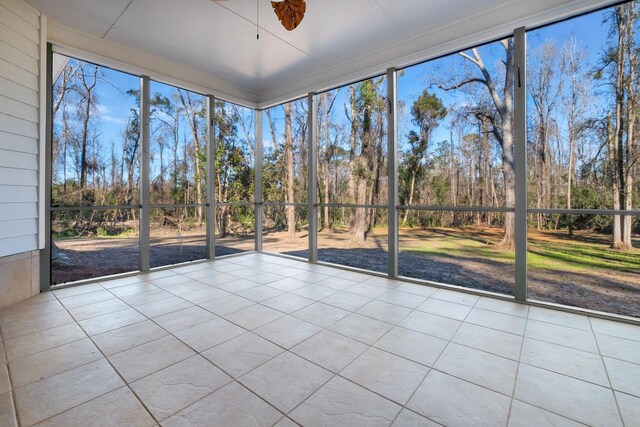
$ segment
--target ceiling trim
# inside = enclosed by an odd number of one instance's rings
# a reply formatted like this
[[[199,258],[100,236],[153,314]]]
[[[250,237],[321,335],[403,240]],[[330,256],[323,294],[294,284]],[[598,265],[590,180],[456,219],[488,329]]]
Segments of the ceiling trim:
[[[47,31],[47,40],[54,45],[54,50],[58,53],[74,57],[136,75],[145,75],[156,81],[187,89],[205,95],[212,95],[217,98],[251,108],[257,108],[258,93],[241,88],[214,76],[193,70],[125,46],[92,36],[65,26],[49,19]]]

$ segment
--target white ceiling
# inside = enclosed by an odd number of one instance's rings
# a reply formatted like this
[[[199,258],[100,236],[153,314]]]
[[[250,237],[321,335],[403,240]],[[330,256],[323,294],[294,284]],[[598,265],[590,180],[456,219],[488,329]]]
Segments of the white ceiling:
[[[386,67],[403,65],[505,34],[519,25],[534,25],[594,7],[607,2],[599,0],[307,0],[307,13],[301,25],[292,32],[286,31],[278,21],[268,0],[259,0],[260,39],[256,40],[256,0],[230,0],[219,2],[208,0],[26,0],[49,17],[49,40],[114,60],[131,64],[141,69],[155,69],[162,65],[162,71],[175,81],[183,81],[252,105],[265,105],[383,71]]]

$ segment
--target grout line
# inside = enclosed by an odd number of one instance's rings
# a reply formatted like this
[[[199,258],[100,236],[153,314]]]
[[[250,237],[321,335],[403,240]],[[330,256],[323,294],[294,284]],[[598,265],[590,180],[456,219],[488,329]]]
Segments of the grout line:
[[[512,389],[510,402],[507,419],[507,425],[509,425],[511,418],[513,406],[513,402],[515,398],[515,393],[518,381],[519,373],[522,362],[521,363],[524,346],[526,329],[529,319],[528,315],[525,319],[525,323],[521,342],[519,355],[517,363],[516,372]]]

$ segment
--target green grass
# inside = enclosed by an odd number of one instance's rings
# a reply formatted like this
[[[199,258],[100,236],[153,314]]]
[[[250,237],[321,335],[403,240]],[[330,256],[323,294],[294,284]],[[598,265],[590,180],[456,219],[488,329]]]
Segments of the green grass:
[[[612,250],[607,242],[606,236],[583,236],[569,239],[560,232],[555,236],[546,232],[543,236],[535,236],[528,242],[528,269],[536,270],[591,271],[595,270],[634,273],[640,273],[640,249],[636,248],[627,252]],[[495,246],[498,240],[495,236],[481,236],[483,232],[466,229],[444,231],[436,229],[431,229],[423,235],[413,235],[412,231],[405,235],[413,238],[408,244],[402,245],[402,251],[441,257],[455,257],[471,259],[480,259],[509,264],[514,263],[515,255],[514,251],[503,250]]]

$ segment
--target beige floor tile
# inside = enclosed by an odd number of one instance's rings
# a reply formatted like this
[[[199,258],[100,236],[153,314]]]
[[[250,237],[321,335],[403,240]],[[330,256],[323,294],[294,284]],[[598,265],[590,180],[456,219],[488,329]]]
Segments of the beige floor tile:
[[[330,276],[320,281],[316,282],[316,284],[333,289],[338,291],[342,291],[354,285],[358,282],[338,277]]]
[[[18,425],[14,407],[13,402],[12,393],[5,393],[0,395],[0,425],[7,427],[15,427]]]
[[[114,297],[108,300],[98,302],[77,307],[68,308],[68,310],[77,321],[83,320],[127,309],[130,307],[122,301]]]
[[[174,312],[154,318],[155,322],[168,331],[175,334],[177,332],[207,321],[213,320],[217,318],[217,316],[206,310],[200,307],[195,306]]]
[[[75,307],[78,307],[104,301],[111,300],[115,298],[113,294],[107,290],[101,288],[101,289],[96,291],[62,298],[59,298],[60,301],[67,309]]]
[[[11,389],[11,384],[9,379],[9,375],[6,364],[0,364],[0,394],[10,393]]]
[[[59,311],[65,310],[64,306],[55,298],[51,292],[47,292],[28,299],[0,310],[0,324],[4,323],[8,320],[14,321],[23,320]],[[42,296],[43,295],[49,295],[52,299],[47,299],[36,302],[31,301],[35,298]]]
[[[358,295],[374,299],[386,293],[390,289],[374,285],[365,281],[356,284],[349,288],[344,291]]]
[[[307,322],[291,316],[286,316],[281,318],[254,330],[255,333],[272,342],[284,348],[289,349],[294,346],[322,330],[322,328]]]
[[[640,341],[640,326],[608,320],[595,318],[590,318],[593,330],[596,333],[618,337],[636,341]]]
[[[514,397],[528,403],[566,417],[589,425],[610,426],[621,426],[620,419],[612,391],[603,387],[527,365],[521,363],[518,375]]]
[[[339,269],[335,269],[340,271],[333,276],[341,278],[357,282],[361,282],[371,277],[370,275],[354,271],[347,271]]]
[[[146,304],[136,306],[135,309],[147,317],[153,318],[195,306],[190,302],[178,297],[172,296],[168,298]]]
[[[515,399],[513,399],[511,413],[509,423],[509,427],[578,427],[584,425],[528,404]]]
[[[0,322],[0,326],[2,330],[2,338],[6,340],[17,337],[73,323],[74,319],[64,310],[38,315],[32,315],[30,314],[25,317],[18,316],[14,317],[10,317]]]
[[[237,378],[265,363],[284,351],[283,349],[259,336],[249,332],[210,349],[201,354],[235,378]]]
[[[104,289],[98,282],[93,284],[89,284],[77,286],[73,286],[65,288],[58,288],[60,289],[54,287],[52,291],[55,296],[59,299],[91,292],[99,291]]]
[[[232,380],[232,379],[201,356],[197,355],[168,367],[131,384],[132,388],[153,415],[160,421],[167,418],[220,388]]]
[[[167,276],[151,279],[150,282],[160,288],[169,290],[179,285],[184,284],[202,284],[202,283],[182,275],[178,274],[174,274]]]
[[[209,287],[209,288],[182,295],[182,298],[194,304],[200,304],[208,302],[226,296],[231,295],[227,292],[213,287]]]
[[[518,316],[515,316],[477,308],[474,308],[469,314],[465,320],[468,323],[474,324],[518,335],[523,335],[526,323],[526,319]]]
[[[425,377],[430,368],[375,348],[370,348],[343,370],[340,375],[360,385],[402,405],[406,403]]]
[[[198,426],[217,427],[269,427],[282,418],[282,414],[235,381],[175,415],[162,424],[166,427]]]
[[[432,298],[430,298],[417,308],[418,310],[433,314],[451,318],[457,320],[464,320],[473,308],[470,306]]]
[[[287,351],[243,376],[239,380],[243,385],[250,389],[271,404],[284,413],[288,413],[313,393],[332,377],[332,373],[309,362]]]
[[[148,292],[160,289],[151,283],[145,282],[139,282],[141,283],[136,283],[118,287],[110,289],[110,292],[114,295],[120,298],[147,292]]]
[[[322,303],[326,304],[349,311],[354,311],[373,300],[370,298],[346,292],[338,292],[326,298],[322,299]]]
[[[283,295],[272,298],[261,303],[264,305],[284,313],[290,314],[316,302],[310,299],[299,296],[292,294],[288,293]]]
[[[377,298],[377,300],[386,302],[409,308],[414,309],[424,302],[427,298],[419,295],[393,290],[391,290],[382,295]]]
[[[488,297],[480,297],[480,298],[474,307],[483,309],[526,318],[528,315],[529,309],[529,305],[518,303],[511,301]]]
[[[253,305],[257,305],[253,301],[234,295],[230,295],[209,302],[200,304],[201,307],[211,312],[220,316],[223,316]]]
[[[171,335],[159,339],[122,352],[109,357],[110,361],[126,381],[130,383],[192,356],[196,353]]]
[[[308,285],[306,282],[301,281],[293,279],[289,277],[273,282],[269,283],[269,286],[280,290],[286,292],[290,292]]]
[[[600,352],[602,355],[638,364],[640,364],[640,342],[607,335],[596,334],[596,338]]]
[[[106,289],[116,288],[116,287],[128,285],[143,282],[140,278],[136,276],[127,277],[116,279],[100,281],[101,286]]]
[[[279,280],[283,278],[283,276],[267,272],[261,272],[260,274],[249,276],[249,280],[253,281],[260,284],[268,284],[275,281]],[[270,266],[266,268],[270,270]]]
[[[308,283],[314,284],[330,278],[331,276],[316,272],[307,271],[303,271],[290,277],[296,280],[299,280]]]
[[[294,294],[307,298],[319,301],[332,295],[338,292],[334,289],[333,289],[318,285],[308,285],[291,292]]]
[[[170,298],[175,297],[174,295],[162,289],[158,289],[147,292],[126,296],[121,298],[121,300],[130,305],[134,307],[151,303]]]
[[[278,422],[278,423],[273,426],[275,427],[299,427],[299,425],[295,423],[288,418],[283,418],[283,419]]]
[[[521,362],[569,376],[604,386],[609,388],[609,381],[600,355],[541,341],[525,338],[522,353]]]
[[[619,392],[615,392],[616,399],[619,407],[620,413],[624,422],[626,426],[636,426],[640,425],[640,397],[633,396]]]
[[[19,415],[22,425],[31,425],[61,413],[123,386],[123,382],[106,360],[102,359],[25,386],[16,390],[16,400]]]
[[[260,284],[250,280],[246,279],[240,279],[234,281],[226,282],[222,284],[215,286],[219,289],[229,292],[235,293],[261,286]]]
[[[420,386],[407,405],[408,408],[442,425],[459,426],[493,426],[506,425],[509,410],[510,398],[500,394],[440,372],[432,370]]]
[[[196,280],[188,279],[184,281],[167,286],[163,287],[163,289],[177,296],[181,296],[201,290],[209,289],[211,286]]]
[[[518,367],[518,363],[512,360],[504,358],[491,354],[453,343],[451,343],[445,350],[440,357],[434,367],[439,370],[451,375],[509,396],[512,394]]]
[[[249,330],[252,330],[271,322],[283,316],[283,313],[261,305],[253,305],[224,316],[226,319]]]
[[[8,359],[12,360],[65,344],[83,339],[87,337],[86,335],[76,323],[72,323],[58,327],[53,328],[8,340],[4,342],[4,345]]]
[[[98,347],[103,351],[106,356],[110,356],[115,354],[138,346],[150,342],[168,335],[168,333],[151,321],[147,320],[142,322],[127,326],[94,336],[92,338]]]
[[[400,321],[399,326],[419,332],[428,334],[443,339],[450,340],[455,334],[462,322],[456,320],[432,314],[419,311],[414,311],[401,322]]]
[[[426,285],[404,282],[394,289],[396,291],[400,291],[409,293],[417,295],[428,298],[432,296],[435,292],[440,289]]]
[[[222,273],[209,270],[205,270],[208,274],[205,275],[205,271],[199,272],[198,276],[196,280],[210,286],[218,287],[224,284],[229,283],[238,279],[238,277],[233,275],[223,274]]]
[[[142,427],[149,426],[154,426],[155,422],[135,396],[127,387],[122,387],[116,390],[60,414],[41,423],[37,424],[38,427],[51,427],[58,426],[62,427],[75,426],[108,427],[117,426],[138,426]]]
[[[179,339],[198,352],[201,352],[245,333],[246,330],[224,319],[218,317],[213,319],[176,332],[174,335]]]
[[[640,397],[640,365],[607,357],[604,357],[604,362],[611,381],[611,385],[613,389]]]
[[[88,335],[96,335],[146,320],[145,317],[133,309],[128,309],[95,317],[81,321],[79,323]]]
[[[257,287],[248,289],[237,293],[237,295],[251,300],[255,302],[261,302],[284,294],[284,291],[271,287],[267,285],[263,285]]]
[[[382,301],[374,300],[357,310],[357,313],[369,317],[389,323],[396,324],[398,323],[410,314],[412,310],[408,308]]]
[[[12,360],[9,365],[11,372],[12,381],[15,388],[22,387],[35,382],[69,370],[74,368],[103,358],[96,346],[87,338],[17,359]]]
[[[397,288],[399,285],[403,283],[402,281],[380,276],[372,276],[362,282],[366,284],[371,284],[380,287],[385,288],[389,290]]]
[[[558,310],[539,307],[530,307],[528,318],[534,320],[585,330],[591,332],[591,326],[587,316],[572,313],[564,312]]]
[[[336,373],[340,371],[366,350],[368,346],[360,342],[327,330],[325,330],[312,337],[292,348],[291,351],[312,362],[331,371]]]
[[[447,341],[433,336],[424,334],[400,327],[395,327],[379,340],[375,343],[375,347],[427,366],[432,366],[447,345]]]
[[[155,280],[176,275],[176,273],[170,270],[157,270],[159,271],[154,271],[146,273],[141,273],[135,276],[138,278],[142,280],[143,281]]]
[[[436,427],[440,425],[407,409],[403,409],[392,425],[392,427]]]
[[[347,316],[332,325],[329,329],[340,334],[344,335],[369,345],[371,345],[379,339],[391,329],[392,329],[394,325],[354,313]]]
[[[523,339],[523,336],[508,333],[489,328],[468,323],[463,323],[458,330],[456,334],[452,339],[453,342],[514,360],[519,361]]]
[[[300,425],[309,426],[324,426],[377,427],[389,426],[401,409],[401,407],[367,390],[339,377],[335,377],[291,413],[290,417]]]
[[[320,302],[318,302],[304,308],[292,314],[293,316],[314,324],[323,328],[329,327],[332,324],[350,314],[348,311]]]
[[[533,320],[528,320],[526,328],[525,337],[531,338],[594,353],[598,354],[598,350],[594,335],[591,331],[586,331]]]
[[[438,289],[432,296],[432,298],[451,302],[466,305],[472,306],[476,304],[479,299],[479,296],[467,293],[446,289]]]

